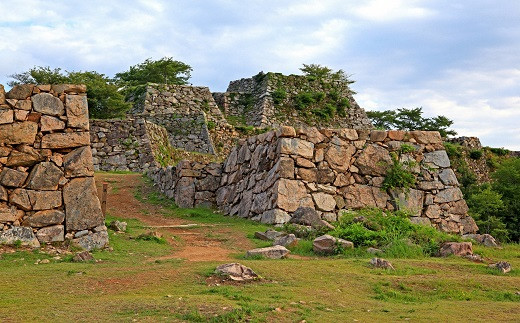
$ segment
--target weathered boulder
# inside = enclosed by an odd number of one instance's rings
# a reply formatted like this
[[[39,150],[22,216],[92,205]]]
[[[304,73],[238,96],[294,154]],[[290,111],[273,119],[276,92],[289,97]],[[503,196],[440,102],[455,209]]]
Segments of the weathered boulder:
[[[498,244],[493,236],[489,234],[464,234],[462,237],[467,239],[471,239],[485,246],[490,247],[496,247],[499,245]]]
[[[81,147],[74,150],[63,157],[63,164],[65,172],[65,177],[69,178],[74,177],[94,176],[94,167],[92,161],[92,155],[90,147],[86,146],[85,147]]]
[[[101,211],[101,206],[98,198],[94,180],[91,176],[86,178],[75,178],[70,180],[63,188],[63,195],[66,211],[66,227],[68,231],[81,230],[95,227],[103,223],[103,215]]]
[[[53,162],[43,162],[36,165],[32,170],[28,178],[26,187],[30,189],[39,190],[57,190],[60,179],[63,175],[63,173],[60,168],[56,166]]]
[[[470,216],[465,216],[467,217],[462,217],[460,222],[463,227],[462,234],[475,233],[478,231],[478,227],[474,219]]]
[[[65,214],[59,210],[45,210],[37,212],[31,216],[25,218],[22,224],[24,226],[32,227],[36,227],[36,228],[59,224],[63,222],[65,218]]]
[[[336,238],[332,236],[328,235],[324,235],[316,238],[313,242],[313,252],[321,254],[332,254],[336,253],[339,248],[347,249],[354,248],[354,244],[351,242],[340,238]]]
[[[83,251],[75,254],[72,260],[75,262],[80,262],[95,261],[95,258],[87,251]]]
[[[277,245],[277,246],[268,247],[262,248],[258,248],[247,251],[246,256],[247,257],[261,256],[266,258],[275,259],[280,259],[286,257],[290,252],[288,249],[282,246]]]
[[[297,244],[299,239],[293,234],[285,234],[274,239],[273,245],[280,245],[286,247],[292,246]]]
[[[87,101],[87,97],[83,95],[67,95],[66,98],[67,123],[68,127],[79,128],[85,130],[89,130],[88,108]]]
[[[37,231],[36,236],[38,240],[40,243],[59,242],[64,241],[65,230],[63,225],[53,225],[55,226],[44,227]]]
[[[272,224],[283,224],[287,222],[291,219],[291,217],[288,213],[278,209],[274,209],[272,210],[268,210],[261,214],[259,218],[261,223]]]
[[[309,226],[316,226],[321,220],[321,218],[317,211],[313,208],[309,207],[299,207],[293,214],[292,218],[290,219],[289,223],[291,223]]]
[[[464,256],[473,254],[472,246],[472,242],[447,242],[442,245],[440,250],[439,251],[439,255],[443,257],[444,257],[451,255],[460,256]]]
[[[512,269],[512,267],[510,263],[504,261],[500,261],[500,262],[492,264],[491,264],[487,267],[495,269],[503,273],[504,274],[510,272]]]
[[[44,157],[35,149],[30,146],[24,145],[20,145],[16,150],[12,150],[7,161],[6,166],[11,167],[15,167],[20,166],[29,167],[35,164],[44,160]]]
[[[72,240],[73,244],[82,248],[88,251],[98,249],[102,249],[108,246],[108,235],[106,231],[103,231],[94,233]]]
[[[382,258],[379,258],[375,257],[370,260],[370,265],[374,267],[375,268],[381,268],[386,269],[395,270],[395,269],[391,263],[389,261]]]
[[[115,231],[124,232],[125,232],[127,227],[127,223],[125,222],[117,221],[119,220],[115,220],[110,223],[109,228],[110,228]]]
[[[44,114],[52,116],[60,116],[64,114],[65,110],[63,103],[60,99],[48,93],[40,93],[32,96],[32,100],[33,106],[34,111]]]
[[[255,232],[254,236],[259,239],[262,240],[268,241],[272,241],[281,236],[285,233],[274,230],[269,229],[264,232]]]
[[[27,246],[36,248],[40,248],[40,243],[33,233],[33,231],[31,228],[25,227],[14,226],[4,231],[0,231],[0,244],[14,245],[19,240],[23,246]]]
[[[245,266],[238,263],[230,263],[226,264],[220,265],[216,268],[215,273],[219,275],[225,276],[232,280],[237,281],[244,281],[258,279],[258,275],[250,268]]]

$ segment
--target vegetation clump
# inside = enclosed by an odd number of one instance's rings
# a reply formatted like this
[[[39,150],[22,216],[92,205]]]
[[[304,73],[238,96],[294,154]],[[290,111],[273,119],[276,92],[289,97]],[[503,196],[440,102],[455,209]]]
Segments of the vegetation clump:
[[[416,182],[416,176],[411,172],[411,168],[413,168],[417,164],[414,160],[410,160],[400,161],[403,154],[409,153],[416,150],[413,146],[407,144],[403,144],[397,152],[391,152],[390,155],[392,160],[392,164],[388,167],[386,175],[382,185],[381,189],[385,191],[393,189],[400,189],[404,191],[404,192],[408,192],[410,188],[414,186]]]

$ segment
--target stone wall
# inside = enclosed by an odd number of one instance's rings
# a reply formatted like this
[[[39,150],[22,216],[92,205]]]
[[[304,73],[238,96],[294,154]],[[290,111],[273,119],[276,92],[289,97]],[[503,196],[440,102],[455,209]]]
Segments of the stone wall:
[[[42,243],[62,242],[68,240],[87,249],[104,247],[109,241],[94,181],[94,169],[90,144],[88,111],[85,85],[21,85],[13,87],[7,94],[0,88],[0,243],[14,244],[18,239],[22,244],[37,247]]]
[[[123,171],[146,172],[151,167],[155,168],[160,166],[158,161],[161,153],[160,148],[169,144],[164,142],[168,140],[167,134],[165,129],[141,118],[120,120],[116,119],[110,120],[90,120],[90,136],[94,166],[95,170],[112,171],[114,170]]]
[[[412,221],[419,223],[428,223],[443,231],[459,233],[475,232],[477,228],[473,220],[467,213],[468,209],[443,147],[440,135],[436,132],[369,131],[365,130],[343,129],[338,130],[309,128],[296,131],[291,127],[284,127],[276,132],[269,132],[243,141],[233,150],[223,166],[221,185],[216,194],[217,205],[226,213],[269,223],[286,223],[298,207],[312,207],[319,211],[325,220],[335,221],[340,210],[374,207],[390,210],[404,207],[414,214]],[[401,162],[413,161],[415,165],[411,169],[417,179],[416,185],[406,194],[397,190],[381,190],[388,166],[392,163],[391,152],[397,152],[404,143],[414,147],[414,151],[400,155]]]
[[[371,122],[367,117],[365,112],[356,102],[347,82],[332,80],[316,80],[300,75],[285,75],[270,72],[265,74],[261,73],[251,78],[242,79],[230,82],[226,95],[217,94],[217,102],[226,115],[236,115],[241,113],[246,125],[277,128],[282,125],[290,125],[294,126],[313,125],[320,127],[352,128],[361,129],[372,128]],[[337,114],[333,118],[324,119],[313,116],[312,111],[321,105],[317,102],[315,106],[309,106],[302,110],[295,108],[296,98],[301,93],[320,93],[324,95],[322,106],[329,103],[336,107],[342,102],[341,109],[345,109],[344,116]],[[242,96],[247,94],[253,97],[253,104],[245,110],[239,100],[233,100],[233,95]],[[274,99],[277,91],[281,91],[285,94],[285,98]]]
[[[151,175],[159,188],[180,205],[187,207],[203,203],[206,193],[210,202],[215,198],[216,205],[225,213],[273,224],[285,224],[299,207],[310,207],[316,209],[326,221],[335,221],[342,210],[376,207],[387,210],[405,209],[411,212],[413,222],[431,225],[443,231],[457,233],[472,233],[478,230],[474,220],[467,214],[468,210],[438,132],[377,131],[373,130],[303,128],[296,130],[291,127],[283,127],[278,130],[241,140],[221,166],[211,163],[211,171],[201,170],[206,166],[185,162],[176,168],[158,169]],[[415,175],[416,183],[408,190],[393,189],[383,190],[382,188],[388,169],[393,162],[392,155]],[[198,186],[199,180],[207,184]]]
[[[172,166],[151,170],[148,175],[166,196],[174,199],[176,204],[180,207],[187,208],[191,208],[199,206],[211,207],[216,205],[215,191],[219,188],[222,164],[216,163],[201,163],[184,160],[178,163],[176,167]]]

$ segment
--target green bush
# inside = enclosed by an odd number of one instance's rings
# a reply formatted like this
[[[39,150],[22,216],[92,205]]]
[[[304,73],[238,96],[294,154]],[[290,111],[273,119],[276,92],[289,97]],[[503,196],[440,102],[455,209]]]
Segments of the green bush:
[[[403,145],[398,155],[394,152],[391,153],[392,163],[388,168],[385,178],[382,185],[382,190],[396,189],[397,188],[402,189],[406,192],[413,186],[415,185],[416,179],[415,175],[409,169],[414,166],[415,162],[400,162],[400,157],[402,153],[409,152],[410,147],[415,150],[412,146],[408,145]]]
[[[315,100],[312,92],[300,92],[302,93],[298,93],[295,97],[295,104],[296,108],[300,110],[304,110],[307,107],[315,103]]]
[[[276,105],[280,104],[286,99],[287,95],[286,91],[282,88],[277,88],[272,94],[272,96],[273,100]]]
[[[455,157],[462,157],[462,146],[458,145],[460,144],[455,144],[448,142],[444,142],[444,146],[447,154],[450,158]]]
[[[469,156],[471,159],[478,160],[482,157],[483,153],[481,150],[472,150],[471,152],[470,150]]]
[[[505,156],[509,154],[511,152],[507,149],[501,148],[497,148],[485,147],[492,153],[498,156]]]
[[[384,249],[385,253],[391,256],[400,257],[432,256],[436,254],[441,244],[447,241],[460,241],[460,237],[447,234],[439,231],[432,227],[413,224],[409,219],[409,214],[403,211],[385,212],[379,209],[365,209],[357,211],[351,211],[340,217],[335,229],[330,234],[337,237],[352,241],[356,247],[376,247]],[[355,219],[362,216],[365,220],[356,222]]]

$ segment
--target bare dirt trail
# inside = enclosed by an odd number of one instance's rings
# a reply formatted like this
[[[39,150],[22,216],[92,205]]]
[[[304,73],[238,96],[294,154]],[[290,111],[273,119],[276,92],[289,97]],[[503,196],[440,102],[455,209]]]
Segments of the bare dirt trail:
[[[207,227],[207,226],[191,228],[155,228],[151,230],[160,232],[174,248],[173,253],[159,258],[160,260],[171,259],[184,259],[188,261],[228,261],[233,259],[231,255],[252,248],[252,243],[241,233],[222,226]],[[135,198],[135,190],[143,190],[142,196],[146,198],[149,188],[144,187],[143,179],[140,174],[119,174],[97,173],[95,177],[99,195],[101,199],[102,183],[108,183],[107,208],[107,213],[118,218],[129,219],[136,219],[149,226],[172,226],[193,223],[180,218],[164,216],[164,208],[160,206],[142,202]],[[172,240],[172,235],[178,238]]]

